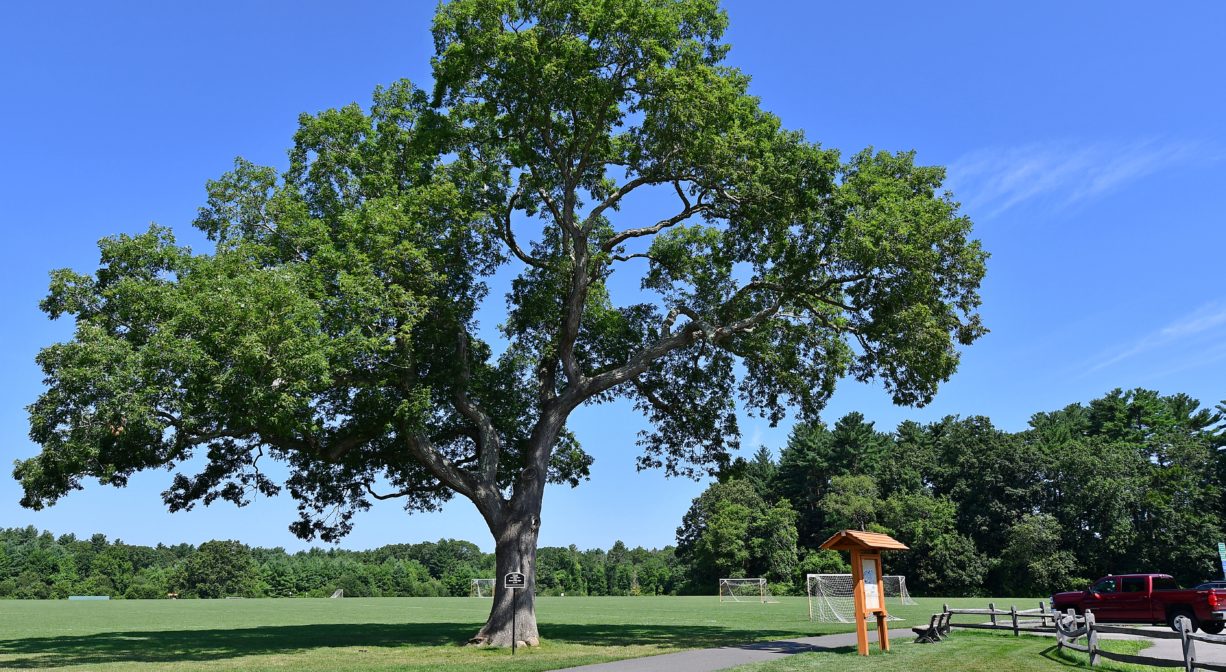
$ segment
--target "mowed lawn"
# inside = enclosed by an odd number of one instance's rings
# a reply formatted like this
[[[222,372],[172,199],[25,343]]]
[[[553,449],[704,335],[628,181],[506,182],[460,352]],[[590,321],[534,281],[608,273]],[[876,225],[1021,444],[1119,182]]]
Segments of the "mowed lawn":
[[[1094,668],[1090,668],[1087,655],[1070,651],[1058,652],[1052,637],[1024,636],[1016,638],[1010,635],[956,630],[950,638],[937,644],[914,644],[909,640],[894,642],[888,655],[882,655],[874,648],[868,658],[851,654],[851,649],[799,654],[775,661],[753,664],[735,668],[739,672],[798,672],[814,670],[825,672],[911,672],[919,670],[939,670],[943,672],[1040,672],[1072,669],[1093,669],[1106,672],[1152,672],[1155,668],[1120,664],[1107,661]],[[1138,641],[1102,640],[1103,647],[1122,653],[1135,654],[1148,644]]]
[[[283,599],[70,602],[0,600],[0,669],[82,668],[115,670],[214,669],[269,670],[441,670],[485,672],[493,665],[500,670],[545,670],[688,649],[850,631],[850,625],[809,622],[806,598],[784,597],[774,604],[720,602],[713,597],[541,597],[536,603],[544,644],[511,656],[511,651],[462,646],[486,619],[490,600],[461,598]],[[946,601],[957,606],[986,606],[988,599],[920,599],[920,605],[890,609],[907,620],[893,623],[901,642],[911,625],[924,621]],[[1017,602],[1019,609],[1037,607],[1038,599]],[[1011,602],[997,599],[998,607]]]

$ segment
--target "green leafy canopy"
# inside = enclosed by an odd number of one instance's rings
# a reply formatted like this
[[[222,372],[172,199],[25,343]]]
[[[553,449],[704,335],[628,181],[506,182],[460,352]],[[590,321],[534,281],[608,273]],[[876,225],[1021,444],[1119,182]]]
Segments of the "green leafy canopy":
[[[166,228],[101,241],[101,267],[91,275],[56,270],[43,310],[75,319],[76,335],[38,355],[48,389],[30,408],[31,435],[43,450],[15,467],[30,508],[51,504],[89,478],[120,486],[135,472],[207,457],[201,473],[176,475],[163,497],[172,509],[287,490],[301,503],[297,534],[334,539],[349,531],[351,516],[377,498],[402,497],[409,510],[433,509],[456,492],[474,501],[494,530],[507,517],[538,512],[545,481],[579,483],[592,462],[565,425],[575,407],[621,397],[632,400],[651,424],[642,435],[640,465],[692,476],[724,463],[737,444],[736,403],[777,423],[789,412],[814,420],[840,378],[879,379],[899,404],[926,404],[958,365],[958,350],[986,332],[976,311],[986,255],[943,184],[943,169],[915,165],[913,153],[861,152],[847,159],[784,128],[749,92],[749,77],[723,64],[726,17],[711,0],[455,0],[440,7],[435,22],[434,83],[429,91],[404,80],[376,90],[369,110],[353,105],[301,117],[285,172],[238,160],[233,170],[212,183],[195,224],[216,244],[207,254],[180,247]],[[514,268],[500,353],[476,336],[476,310],[489,300],[487,280],[507,264]],[[629,221],[619,208],[637,190],[667,190],[678,204],[653,222]],[[642,303],[617,306],[606,287],[614,272],[641,276]],[[259,471],[262,459],[288,463],[290,476],[278,484]]]

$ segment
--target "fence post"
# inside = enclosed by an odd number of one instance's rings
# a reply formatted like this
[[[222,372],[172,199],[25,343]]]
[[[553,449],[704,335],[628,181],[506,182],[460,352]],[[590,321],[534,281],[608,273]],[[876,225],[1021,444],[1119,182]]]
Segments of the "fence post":
[[[1077,626],[1076,613],[1072,607],[1067,610],[1067,615],[1069,618],[1069,630],[1075,630]],[[1058,648],[1062,648],[1062,644],[1067,643],[1071,644],[1073,638],[1061,634],[1058,636],[1059,642]],[[1056,623],[1058,632],[1060,628],[1060,623]]]
[[[1190,620],[1183,616],[1177,617],[1180,626],[1180,632],[1184,662],[1185,672],[1194,672],[1195,662],[1195,658],[1194,641],[1191,636]]]
[[[990,612],[990,622],[993,627],[997,627],[997,622],[995,604],[990,602],[988,606]]]
[[[1020,636],[1019,624],[1018,619],[1018,615],[1016,605],[1011,605],[1010,611],[1011,613],[1012,625],[1015,636]]]
[[[1040,627],[1045,627],[1047,624],[1047,619],[1046,604],[1041,600],[1039,609],[1040,613]]]
[[[1085,619],[1087,631],[1087,643],[1089,651],[1089,662],[1091,667],[1098,665],[1099,659],[1097,634],[1095,630],[1095,618],[1091,611],[1087,610],[1085,615]]]

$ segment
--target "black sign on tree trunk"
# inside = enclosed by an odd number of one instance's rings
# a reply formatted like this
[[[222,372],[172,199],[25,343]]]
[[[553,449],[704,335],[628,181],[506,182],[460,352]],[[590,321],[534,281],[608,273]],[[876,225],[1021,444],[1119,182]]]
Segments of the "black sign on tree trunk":
[[[518,590],[526,587],[526,575],[520,572],[510,572],[505,575],[504,580],[504,588],[512,590],[513,599],[512,618],[512,655],[515,655],[517,646],[516,627],[516,622],[518,615]]]

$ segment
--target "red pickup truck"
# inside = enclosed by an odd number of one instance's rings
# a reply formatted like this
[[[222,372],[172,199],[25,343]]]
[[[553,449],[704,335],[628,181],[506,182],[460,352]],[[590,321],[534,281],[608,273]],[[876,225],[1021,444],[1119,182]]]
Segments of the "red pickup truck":
[[[1106,576],[1084,591],[1058,593],[1052,596],[1052,609],[1063,612],[1071,608],[1080,614],[1089,609],[1099,621],[1109,622],[1166,623],[1174,629],[1175,618],[1182,615],[1191,619],[1192,627],[1214,635],[1221,632],[1226,624],[1226,589],[1181,589],[1173,577],[1165,574],[1128,574]]]

